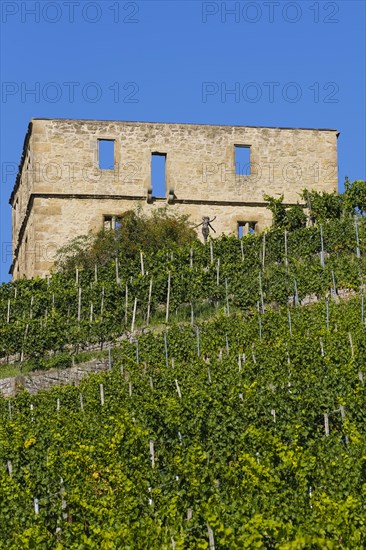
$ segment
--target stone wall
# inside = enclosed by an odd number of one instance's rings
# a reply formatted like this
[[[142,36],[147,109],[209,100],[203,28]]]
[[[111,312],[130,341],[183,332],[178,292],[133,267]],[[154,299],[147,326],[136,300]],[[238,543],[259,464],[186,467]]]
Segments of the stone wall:
[[[292,204],[299,201],[299,194],[304,188],[331,191],[337,190],[337,132],[333,130],[225,126],[46,119],[34,119],[30,125],[18,181],[11,198],[13,209],[13,244],[14,250],[12,271],[14,277],[45,275],[53,265],[54,251],[73,237],[103,228],[103,215],[117,215],[140,204],[147,213],[157,207],[167,205],[173,212],[189,214],[192,224],[199,224],[203,215],[216,216],[215,226],[217,236],[223,233],[237,233],[238,222],[256,222],[258,231],[269,225],[271,220],[270,213],[265,207],[264,194],[276,195],[283,194],[285,203]],[[151,184],[151,158],[153,153],[166,154],[166,188],[164,197],[148,200]],[[98,143],[101,139],[114,140],[114,166],[106,170],[99,170]],[[235,151],[237,145],[250,147],[250,166],[238,166]]]
[[[108,361],[101,361],[96,359],[67,369],[58,370],[36,371],[25,375],[4,379],[0,379],[0,391],[5,398],[13,397],[20,391],[25,390],[33,395],[44,389],[48,389],[54,386],[59,386],[69,384],[77,385],[82,379],[93,373],[108,370]]]

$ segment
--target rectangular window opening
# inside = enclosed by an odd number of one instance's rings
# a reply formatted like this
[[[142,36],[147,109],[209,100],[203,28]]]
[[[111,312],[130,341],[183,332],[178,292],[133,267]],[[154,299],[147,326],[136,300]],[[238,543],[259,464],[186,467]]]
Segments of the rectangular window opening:
[[[158,198],[165,198],[167,194],[166,185],[166,153],[162,153],[154,152],[151,157],[151,176],[152,196]]]
[[[235,171],[236,175],[246,176],[250,176],[250,145],[235,145]]]
[[[114,156],[115,140],[110,140],[98,139],[98,155],[99,169],[104,170],[114,170]]]
[[[122,224],[121,221],[121,217],[116,215],[104,215],[103,218],[103,226],[105,230],[118,229],[120,228]]]
[[[237,225],[238,232],[238,236],[239,238],[256,233],[256,226],[257,222],[253,222],[239,221]]]

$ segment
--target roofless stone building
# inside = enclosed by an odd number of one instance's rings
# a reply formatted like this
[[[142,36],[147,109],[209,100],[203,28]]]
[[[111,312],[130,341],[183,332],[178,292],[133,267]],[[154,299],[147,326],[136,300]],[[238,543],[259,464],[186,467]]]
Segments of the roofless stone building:
[[[172,212],[188,214],[193,225],[200,224],[203,216],[216,217],[213,224],[217,235],[223,233],[241,236],[253,231],[260,231],[271,223],[271,215],[263,198],[264,194],[283,195],[285,204],[294,204],[300,200],[299,194],[304,188],[330,192],[337,189],[337,131],[331,129],[280,128],[191,124],[55,119],[34,119],[29,124],[17,177],[10,201],[12,207],[13,259],[10,271],[14,278],[44,276],[52,267],[57,249],[76,236],[116,225],[122,212],[140,205],[145,213],[166,205]]]

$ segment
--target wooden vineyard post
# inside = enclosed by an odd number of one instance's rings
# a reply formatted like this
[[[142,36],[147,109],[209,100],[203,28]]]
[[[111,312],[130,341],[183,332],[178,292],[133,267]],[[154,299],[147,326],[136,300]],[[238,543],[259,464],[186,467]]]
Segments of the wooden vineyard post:
[[[11,302],[9,298],[8,300],[7,315],[7,323],[11,322],[10,321],[10,316],[11,306]]]
[[[299,300],[297,284],[295,277],[294,280],[294,305],[297,306],[299,305]]]
[[[262,281],[261,273],[260,271],[258,275],[259,277],[259,286],[260,296],[261,308],[261,312],[264,313],[264,300],[263,296]]]
[[[134,330],[136,316],[137,306],[137,298],[135,298],[134,302],[133,313],[131,327],[131,332],[135,331]]]
[[[164,347],[166,363],[166,367],[168,367],[168,352],[167,339],[167,335],[165,331],[164,334]]]
[[[284,239],[285,257],[285,265],[287,269],[288,267],[288,253],[287,236],[287,230],[285,230],[284,233]]]
[[[324,269],[325,266],[324,249],[323,235],[323,231],[322,224],[319,224],[320,232],[321,249],[320,256],[320,261],[321,265]]]
[[[147,316],[147,325],[149,324],[151,308],[151,300],[152,294],[153,280],[151,279],[150,281],[148,299]]]
[[[116,277],[116,281],[117,285],[119,285],[121,281],[120,282],[119,273],[119,263],[118,256],[116,256],[115,263]]]
[[[230,316],[230,310],[228,296],[228,282],[226,277],[225,279],[225,285],[226,303],[226,308],[227,316]]]
[[[210,261],[212,265],[214,261],[213,250],[213,243],[211,239],[210,241]]]
[[[61,501],[62,519],[65,523],[66,522],[68,518],[67,509],[67,504],[65,498],[65,490],[63,478],[60,478],[60,487]]]
[[[128,284],[126,279],[125,296],[125,325],[127,325],[128,317]]]
[[[105,289],[103,285],[102,289],[101,302],[101,312],[100,310],[101,317],[103,317],[104,307],[104,301]]]
[[[261,343],[262,341],[262,324],[260,315],[258,316],[259,326],[259,337]]]
[[[328,436],[329,436],[329,419],[328,414],[325,413],[324,416],[324,421],[325,435]]]
[[[180,389],[178,382],[178,381],[179,380],[175,379],[176,388],[177,392],[179,398],[181,399],[182,397]]]
[[[216,276],[216,280],[217,286],[219,286],[220,274],[220,258],[217,259],[217,263],[216,272],[217,270]]]
[[[193,269],[193,249],[191,246],[190,251],[190,269]]]
[[[263,233],[262,248],[262,264],[263,270],[265,265],[265,261],[266,243],[266,237],[265,233]]]
[[[243,245],[243,241],[242,239],[240,240],[241,254],[242,262],[244,262],[244,252]]]
[[[169,270],[168,277],[167,293],[166,306],[166,317],[165,322],[168,323],[169,317],[169,312],[170,298],[171,280],[171,274]]]
[[[354,223],[356,238],[356,257],[359,259],[361,256],[360,251],[360,247],[358,229],[358,225],[357,216],[355,216],[354,219]]]
[[[197,356],[200,357],[200,333],[198,325],[196,328],[197,347]]]
[[[354,349],[352,335],[350,331],[348,334],[350,343],[351,353],[352,357],[354,357]]]
[[[150,440],[149,445],[150,453],[150,457],[152,465],[152,468],[156,467],[155,466],[155,462],[154,445],[154,441],[152,440]]]
[[[141,271],[141,275],[143,276],[145,275],[144,264],[144,256],[142,251],[140,251],[140,259]]]
[[[81,297],[82,291],[81,287],[79,287],[78,292],[78,321],[80,324],[81,314]]]
[[[215,550],[215,544],[213,532],[210,526],[208,524],[207,527],[208,532],[209,546],[209,550]]]

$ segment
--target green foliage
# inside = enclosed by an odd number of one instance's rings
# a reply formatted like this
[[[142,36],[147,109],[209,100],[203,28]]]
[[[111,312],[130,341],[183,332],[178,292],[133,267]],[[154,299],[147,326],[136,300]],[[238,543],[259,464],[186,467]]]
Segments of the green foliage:
[[[364,381],[366,354],[366,329],[362,317],[362,300],[357,297],[340,304],[330,301],[328,311],[324,301],[310,307],[290,307],[291,331],[287,306],[267,313],[229,316],[221,314],[195,326],[172,325],[166,332],[166,351],[163,334],[143,334],[134,342],[124,341],[112,354],[113,370],[84,379],[78,387],[60,387],[31,396],[23,392],[11,401],[11,418],[7,401],[0,398],[0,548],[15,550],[19,548],[56,549],[101,548],[106,550],[124,548],[171,549],[173,539],[177,549],[209,549],[208,524],[213,533],[216,549],[275,548],[284,550],[313,549],[364,548],[366,543],[366,433],[364,419],[366,400]],[[329,436],[325,433],[324,414],[329,417]],[[39,499],[39,515],[34,513],[34,498]],[[100,398],[100,383],[104,391],[104,405]]]
[[[366,182],[362,180],[357,180],[350,182],[346,177],[345,184],[345,200],[347,209],[355,213],[361,213],[362,215],[366,215]]]
[[[308,207],[309,211],[310,221],[314,224],[326,223],[331,220],[338,220],[341,218],[343,211],[343,196],[335,192],[329,193],[325,192],[311,191],[304,189],[301,195]]]
[[[128,260],[134,259],[139,255],[140,251],[152,253],[175,246],[182,246],[198,239],[196,233],[189,224],[187,216],[169,214],[165,207],[154,211],[151,217],[147,217],[139,210],[135,211],[131,210],[124,213],[119,217],[116,229],[112,230],[103,230],[96,234],[90,234],[86,236],[77,237],[58,251],[57,256],[56,268],[62,271],[70,271],[76,268],[92,268],[96,265],[106,265],[113,258],[119,255]]]
[[[284,197],[282,194],[279,198],[275,198],[268,195],[264,195],[264,199],[268,202],[267,208],[271,210],[273,218],[272,221],[272,227],[276,229],[282,229],[292,231],[300,229],[306,225],[306,216],[301,205],[297,204],[286,208],[283,202]]]
[[[241,239],[225,236],[214,240],[211,247],[199,242],[144,254],[144,275],[141,270],[140,255],[127,261],[121,253],[118,257],[118,267],[113,257],[105,265],[94,267],[57,273],[48,279],[24,280],[0,286],[0,358],[15,355],[15,359],[33,360],[34,367],[49,368],[50,352],[72,354],[84,352],[91,346],[104,348],[107,342],[116,341],[122,333],[131,329],[134,306],[136,300],[135,328],[142,328],[147,323],[148,300],[151,285],[149,324],[165,324],[169,276],[170,284],[169,322],[191,320],[192,310],[194,319],[210,316],[229,307],[230,312],[255,311],[262,299],[259,282],[260,276],[264,307],[283,305],[294,301],[296,287],[299,301],[310,295],[324,296],[336,288],[358,290],[364,281],[366,254],[366,220],[360,216],[356,233],[353,219],[335,220],[323,225],[321,238],[319,227],[300,228],[285,235],[283,229],[273,229],[263,235],[250,235]],[[322,241],[324,250],[324,267],[321,262]],[[357,234],[360,240],[357,250]]]
[[[84,379],[78,387],[60,387],[33,395],[23,392],[8,401],[0,397],[0,548],[49,550],[114,549],[187,550],[209,549],[208,525],[212,531],[217,550],[252,548],[305,549],[366,548],[366,432],[365,427],[366,333],[364,303],[364,283],[366,248],[366,219],[333,219],[322,226],[283,231],[302,224],[300,213],[287,208],[282,223],[293,216],[290,225],[240,239],[223,235],[209,246],[196,241],[178,244],[173,222],[151,225],[153,248],[144,248],[145,231],[131,212],[123,218],[120,232],[103,234],[89,257],[90,236],[80,242],[66,269],[47,279],[24,280],[0,286],[0,358],[24,358],[26,368],[69,367],[73,353],[77,362],[91,357],[98,345],[103,355],[107,344],[113,343],[111,371]],[[135,327],[146,327],[148,295],[150,295],[150,323],[160,323],[160,330],[136,332],[126,339],[135,309]],[[312,306],[297,307],[302,300],[321,298]],[[339,303],[339,289],[347,289],[348,300]],[[172,237],[174,243],[169,250],[158,244]],[[165,323],[169,276],[169,322]],[[282,199],[275,199],[278,218],[282,211]],[[324,415],[329,415],[329,436],[325,433]],[[144,274],[140,262],[140,250],[144,250]],[[35,514],[34,499],[39,499],[39,514]],[[103,383],[104,405],[100,402]],[[69,268],[79,266],[77,273]]]

